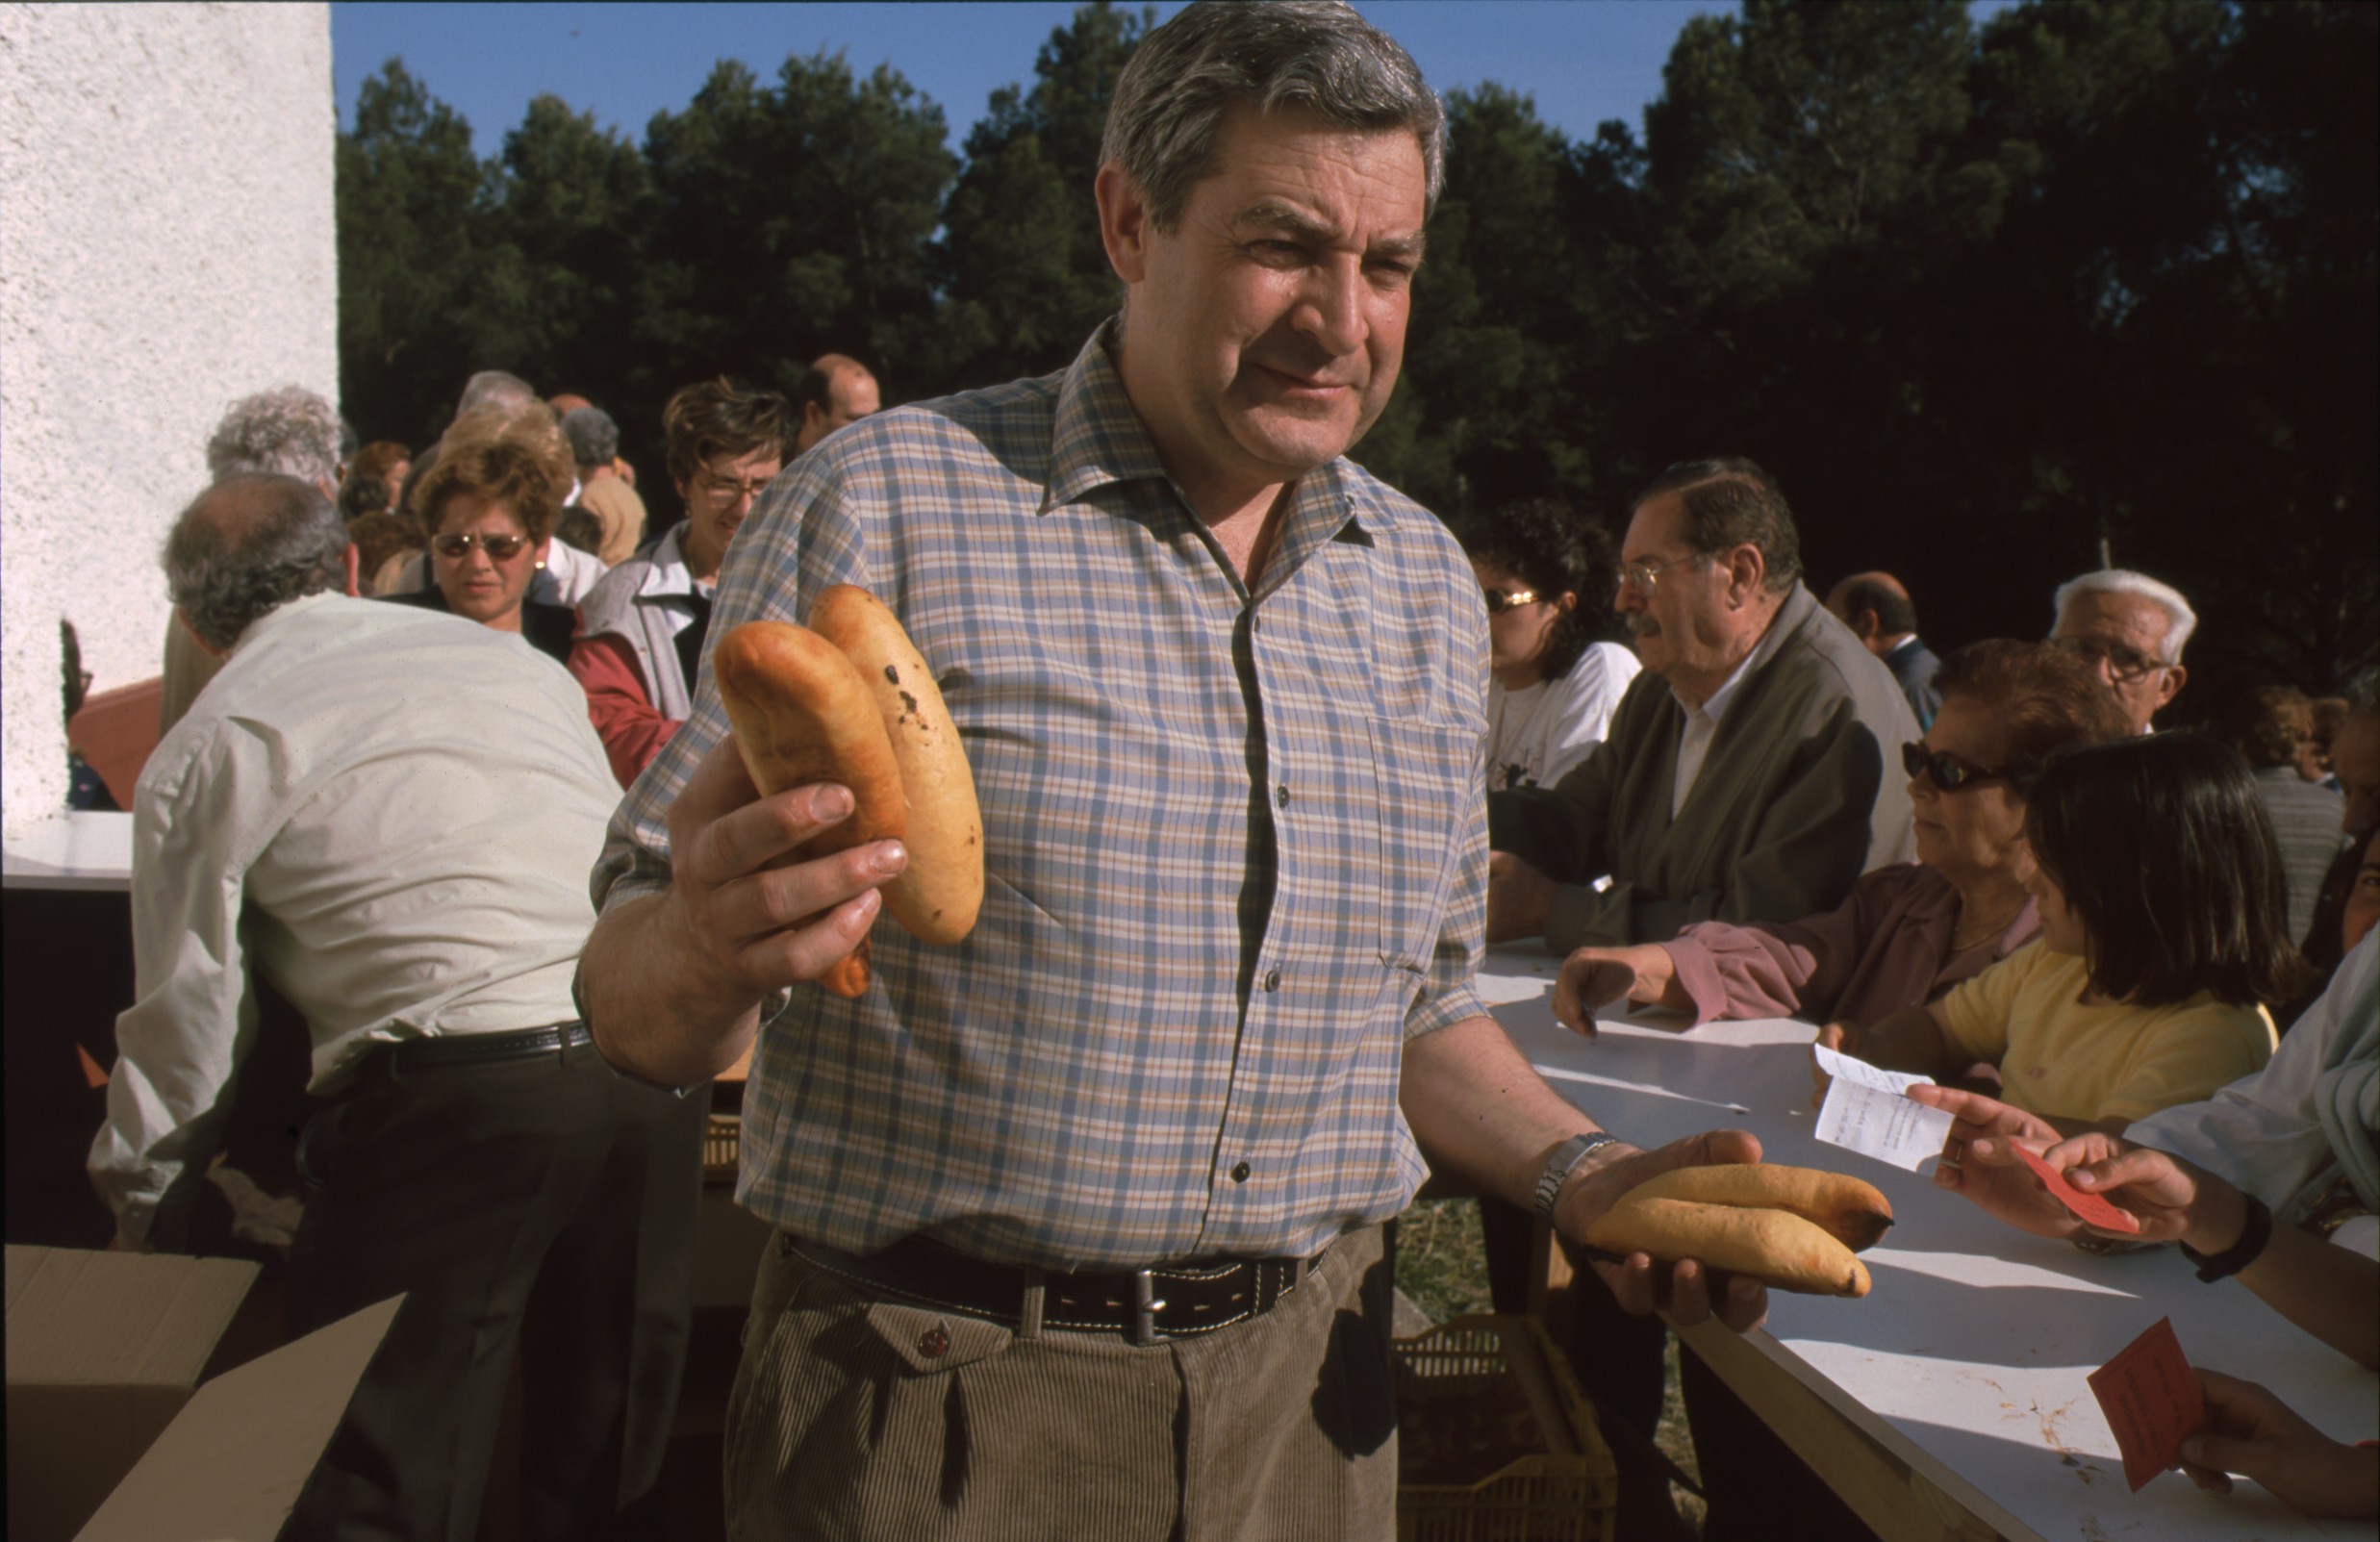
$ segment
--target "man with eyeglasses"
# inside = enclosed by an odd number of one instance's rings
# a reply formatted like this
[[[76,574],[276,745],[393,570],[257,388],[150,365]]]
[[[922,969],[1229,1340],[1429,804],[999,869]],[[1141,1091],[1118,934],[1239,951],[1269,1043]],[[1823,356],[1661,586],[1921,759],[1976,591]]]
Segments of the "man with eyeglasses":
[[[718,578],[729,543],[788,457],[797,420],[788,399],[773,392],[747,390],[724,378],[686,387],[672,396],[663,414],[668,470],[685,506],[686,518],[604,575],[579,605],[580,628],[568,664],[587,693],[590,714],[620,785],[628,787],[689,716]]]
[[[1914,845],[1906,781],[1889,765],[1898,746],[1920,734],[1893,675],[1801,585],[1798,533],[1778,484],[1751,461],[1732,457],[1671,467],[1638,495],[1626,536],[1617,603],[1645,667],[1622,701],[1606,743],[1556,787],[1491,794],[1490,942],[1540,936],[1557,951],[1663,941],[1697,920],[1785,922],[1836,905],[1861,872],[1910,859]]]
[[[2055,595],[2055,624],[2049,640],[2077,652],[2095,665],[2140,734],[2150,732],[2154,716],[2174,698],[2188,678],[2181,661],[2184,647],[2197,619],[2184,596],[2170,586],[2138,571],[2103,569],[2081,575],[2059,588]]]

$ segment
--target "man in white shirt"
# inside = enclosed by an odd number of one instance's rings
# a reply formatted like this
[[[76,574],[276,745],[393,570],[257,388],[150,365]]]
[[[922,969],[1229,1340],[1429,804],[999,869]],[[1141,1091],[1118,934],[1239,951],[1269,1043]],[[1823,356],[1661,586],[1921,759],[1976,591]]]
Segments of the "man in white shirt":
[[[233,1077],[255,1034],[255,975],[272,983],[308,1020],[316,1098],[298,1152],[311,1190],[288,1281],[292,1327],[303,1330],[403,1291],[409,1298],[305,1494],[286,1536],[469,1536],[477,1516],[516,1348],[527,1395],[523,1535],[592,1536],[655,1478],[683,1363],[704,1103],[622,1079],[598,1058],[569,995],[575,958],[595,919],[586,884],[616,794],[574,681],[517,638],[428,613],[351,599],[354,555],[329,498],[293,477],[241,475],[212,487],[177,521],[164,557],[179,620],[225,665],[204,696],[148,760],[135,797],[136,1002],[117,1023],[119,1057],[89,1167],[127,1248],[151,1247],[215,1150]]]

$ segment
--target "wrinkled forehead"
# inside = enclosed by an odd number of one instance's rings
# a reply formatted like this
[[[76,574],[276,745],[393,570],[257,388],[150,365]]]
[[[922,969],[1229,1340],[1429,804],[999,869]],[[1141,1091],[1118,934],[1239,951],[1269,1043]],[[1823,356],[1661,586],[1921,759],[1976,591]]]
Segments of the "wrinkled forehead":
[[[2070,598],[2054,635],[2060,638],[2097,639],[2123,643],[2146,651],[2158,652],[2171,627],[2171,618],[2163,607],[2145,596],[2123,593],[2089,592]]]
[[[1682,495],[1667,493],[1638,505],[1632,514],[1623,541],[1623,562],[1660,561],[1688,553]]]

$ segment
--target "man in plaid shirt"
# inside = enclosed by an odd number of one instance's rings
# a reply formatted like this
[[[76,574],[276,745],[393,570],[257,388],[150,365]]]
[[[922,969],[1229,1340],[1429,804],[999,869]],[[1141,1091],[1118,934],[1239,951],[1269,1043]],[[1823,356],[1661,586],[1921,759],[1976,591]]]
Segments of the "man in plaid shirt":
[[[1395,1470],[1380,1225],[1407,1204],[1431,1156],[1494,1193],[1544,1207],[1574,1237],[1631,1185],[1671,1165],[1758,1157],[1750,1136],[1721,1132],[1648,1154],[1612,1140],[1532,1074],[1472,989],[1484,928],[1484,614],[1467,563],[1436,519],[1342,458],[1390,398],[1441,162],[1442,112],[1405,52],[1341,5],[1192,6],[1141,42],[1115,93],[1096,193],[1126,306],[1061,374],[882,414],[837,435],[776,479],[724,566],[714,637],[750,619],[799,619],[825,586],[856,582],[889,603],[937,670],[983,800],[988,892],[975,933],[952,948],[875,928],[873,987],[853,1002],[803,987],[866,935],[904,854],[895,842],[776,866],[850,807],[845,789],[816,785],[760,798],[740,763],[706,666],[692,717],[617,815],[595,886],[605,913],[581,965],[584,1010],[613,1064],[651,1081],[699,1081],[754,1047],[739,1199],[779,1229],[759,1279],[726,1441],[731,1532],[739,1536],[1380,1537],[1391,1529]],[[1748,1279],[1713,1294],[1690,1263],[1671,1277],[1671,1313],[1757,1322],[1765,1299]],[[1641,1255],[1608,1277],[1636,1310],[1651,1309],[1654,1269]]]

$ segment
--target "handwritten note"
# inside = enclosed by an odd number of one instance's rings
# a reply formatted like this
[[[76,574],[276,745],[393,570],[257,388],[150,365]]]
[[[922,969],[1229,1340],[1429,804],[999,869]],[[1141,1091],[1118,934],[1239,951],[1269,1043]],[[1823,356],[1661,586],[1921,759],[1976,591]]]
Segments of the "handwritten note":
[[[2009,1145],[2034,1173],[2047,1190],[2072,1213],[2089,1224],[2106,1230],[2137,1234],[2142,1228],[2137,1217],[2121,1209],[2103,1197],[2079,1190],[2041,1157],[2020,1144],[2011,1141]]]
[[[1897,1095],[1913,1085],[1933,1085],[1933,1078],[1922,1074],[1894,1072],[1878,1067],[1813,1043],[1811,1049],[1819,1068],[1836,1081],[1847,1081]]]
[[[1939,1155],[1956,1120],[1948,1113],[1906,1099],[1897,1088],[1892,1090],[1837,1075],[1830,1084],[1813,1134],[1818,1139],[1913,1172]]]
[[[2206,1428],[2204,1394],[2190,1370],[2168,1318],[2158,1322],[2087,1379],[2115,1436],[2129,1485],[2136,1493],[2155,1477],[2178,1464],[2180,1442]]]

